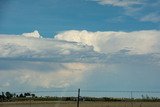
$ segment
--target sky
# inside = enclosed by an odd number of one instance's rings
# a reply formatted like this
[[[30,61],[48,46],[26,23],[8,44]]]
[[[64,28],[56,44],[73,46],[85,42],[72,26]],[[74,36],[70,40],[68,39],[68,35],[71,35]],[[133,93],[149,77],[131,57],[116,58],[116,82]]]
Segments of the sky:
[[[39,30],[40,34],[46,37],[52,37],[56,34],[62,31],[71,30],[78,30],[99,31],[125,31],[146,30],[154,29],[159,30],[160,28],[160,4],[159,0],[102,0],[49,0],[43,1],[45,0],[37,0],[34,1],[30,0],[1,0],[0,3],[0,34],[21,34],[25,32],[31,32],[35,30]]]
[[[6,91],[12,91],[45,90],[64,89],[76,89],[80,88],[85,90],[115,90],[122,91],[127,90],[156,91],[160,90],[159,82],[160,68],[160,0],[80,0],[34,0],[0,0],[0,89]]]

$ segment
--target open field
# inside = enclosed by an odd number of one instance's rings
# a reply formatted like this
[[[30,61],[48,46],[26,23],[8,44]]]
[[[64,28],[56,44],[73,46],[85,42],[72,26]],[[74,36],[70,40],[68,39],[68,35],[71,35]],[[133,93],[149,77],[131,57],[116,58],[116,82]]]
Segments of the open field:
[[[32,102],[6,102],[0,103],[0,107],[76,107],[76,102],[70,101],[60,101],[62,102],[58,101],[57,102],[55,101],[43,101],[45,102],[39,101],[35,102],[31,101]],[[97,102],[93,102],[89,101],[91,102],[80,102],[80,107],[160,107],[160,102],[101,102],[95,101]]]

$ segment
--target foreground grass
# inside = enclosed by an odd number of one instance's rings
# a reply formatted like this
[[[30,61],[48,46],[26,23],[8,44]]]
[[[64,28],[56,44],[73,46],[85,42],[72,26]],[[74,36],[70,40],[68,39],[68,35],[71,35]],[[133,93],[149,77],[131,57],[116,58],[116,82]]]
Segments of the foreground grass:
[[[137,102],[135,101],[136,102],[129,101],[131,102],[126,101],[128,102],[121,101],[116,102],[112,102],[108,101],[110,102],[98,101],[82,101],[84,102],[80,102],[80,107],[160,107],[160,102]],[[23,101],[19,102],[6,102],[0,103],[0,107],[76,107],[76,101]]]

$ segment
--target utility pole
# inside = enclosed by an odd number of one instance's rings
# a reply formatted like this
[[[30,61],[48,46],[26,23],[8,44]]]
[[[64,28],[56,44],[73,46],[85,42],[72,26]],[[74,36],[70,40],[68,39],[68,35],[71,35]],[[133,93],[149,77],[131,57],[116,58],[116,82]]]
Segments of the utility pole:
[[[78,93],[77,102],[77,107],[79,107],[79,103],[80,97],[80,89],[78,89]]]

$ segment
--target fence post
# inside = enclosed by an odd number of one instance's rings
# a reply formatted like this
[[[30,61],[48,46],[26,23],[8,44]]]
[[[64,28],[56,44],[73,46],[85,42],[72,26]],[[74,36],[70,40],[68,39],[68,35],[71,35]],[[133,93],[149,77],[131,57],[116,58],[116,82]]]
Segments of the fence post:
[[[133,91],[131,91],[131,106],[133,107]]]
[[[133,92],[131,90],[131,99],[133,99]]]
[[[30,98],[30,107],[31,107],[31,96]]]
[[[77,102],[77,107],[79,107],[79,102],[80,98],[79,100],[80,96],[80,89],[78,89],[78,93]]]

